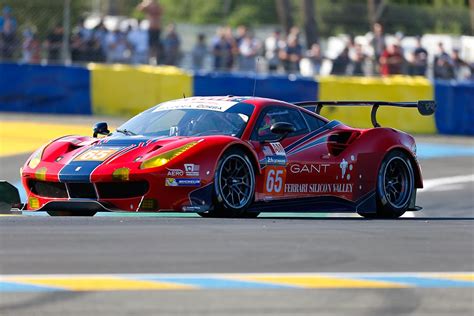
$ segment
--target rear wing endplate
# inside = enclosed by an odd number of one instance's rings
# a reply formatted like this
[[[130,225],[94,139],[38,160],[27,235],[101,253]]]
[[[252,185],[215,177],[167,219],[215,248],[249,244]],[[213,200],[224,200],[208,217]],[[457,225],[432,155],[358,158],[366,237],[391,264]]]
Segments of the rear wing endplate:
[[[409,108],[417,108],[420,114],[424,116],[432,115],[436,109],[436,105],[435,101],[431,100],[420,100],[416,102],[396,102],[374,101],[311,101],[297,102],[293,104],[304,107],[312,106],[316,106],[315,113],[320,114],[321,109],[325,106],[372,106],[371,115],[371,120],[374,127],[380,127],[380,125],[377,121],[376,117],[377,111],[380,106],[387,106]]]

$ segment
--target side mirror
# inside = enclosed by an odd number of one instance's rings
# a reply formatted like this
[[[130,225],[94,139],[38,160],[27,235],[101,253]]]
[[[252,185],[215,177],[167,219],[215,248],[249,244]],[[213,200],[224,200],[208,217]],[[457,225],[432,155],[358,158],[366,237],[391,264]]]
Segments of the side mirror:
[[[93,137],[97,137],[98,134],[105,135],[107,135],[111,132],[108,130],[108,126],[106,122],[99,122],[95,124],[93,128]]]
[[[295,127],[292,125],[294,124],[283,122],[277,122],[270,127],[270,131],[275,134],[280,135],[285,135],[285,138],[287,134],[289,134],[295,132]]]
[[[288,134],[295,132],[295,128],[292,123],[280,122],[276,122],[278,123],[274,123],[270,128],[270,131],[274,134],[280,136],[276,139],[268,140],[268,142],[271,142],[280,141],[285,138],[286,138]]]

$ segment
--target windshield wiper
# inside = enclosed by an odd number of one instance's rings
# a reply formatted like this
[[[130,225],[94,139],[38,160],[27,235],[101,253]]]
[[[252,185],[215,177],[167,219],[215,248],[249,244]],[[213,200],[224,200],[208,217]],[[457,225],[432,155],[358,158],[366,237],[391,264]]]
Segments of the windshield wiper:
[[[129,130],[125,129],[117,129],[116,131],[123,134],[128,136],[132,136],[137,135],[137,134]]]

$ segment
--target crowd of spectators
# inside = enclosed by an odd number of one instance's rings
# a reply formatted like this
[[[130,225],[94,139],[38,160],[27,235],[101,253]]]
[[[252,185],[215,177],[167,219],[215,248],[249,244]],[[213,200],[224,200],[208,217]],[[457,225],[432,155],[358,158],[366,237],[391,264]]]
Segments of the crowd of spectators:
[[[11,8],[7,6],[3,8],[0,18],[0,60],[14,60],[15,52],[21,49],[21,61],[25,63],[39,63],[44,59],[48,63],[60,63],[69,57],[73,63],[88,62],[97,62],[118,63],[179,65],[182,56],[181,51],[181,39],[174,24],[169,24],[162,35],[161,22],[163,10],[157,1],[149,0],[143,0],[136,8],[146,16],[146,20],[140,21],[133,25],[129,25],[123,30],[118,27],[111,29],[107,27],[102,19],[94,28],[86,28],[86,19],[80,19],[77,25],[72,28],[71,35],[65,35],[64,26],[60,22],[50,30],[41,42],[33,28],[27,26],[19,37],[16,19],[12,14]],[[66,39],[68,49],[65,53],[64,43]]]
[[[473,65],[462,60],[457,49],[447,52],[442,43],[438,43],[437,52],[432,52],[432,57],[418,36],[414,49],[406,52],[402,49],[403,34],[396,34],[389,42],[381,24],[376,23],[368,34],[369,41],[365,44],[358,42],[352,37],[347,37],[338,53],[333,55],[334,51],[323,52],[322,48],[317,42],[306,48],[303,44],[303,37],[298,27],[293,27],[286,33],[276,29],[267,37],[262,40],[256,37],[253,30],[242,25],[233,30],[229,27],[219,27],[215,35],[208,39],[208,34],[198,34],[190,52],[188,66],[195,70],[210,69],[217,71],[255,71],[262,64],[269,73],[288,73],[310,75],[319,75],[326,64],[331,66],[324,74],[361,76],[372,75],[379,75],[383,76],[401,74],[425,77],[431,64],[433,77],[443,79],[455,79],[460,78],[461,69],[474,76]],[[183,65],[182,39],[175,24],[169,24],[162,33],[162,23],[163,9],[156,0],[143,0],[136,8],[145,14],[146,20],[127,25],[126,29],[115,28],[109,30],[101,19],[94,28],[88,28],[83,18],[72,30],[72,35],[65,36],[63,25],[57,24],[41,42],[34,31],[28,28],[23,31],[21,50],[23,63],[40,63],[43,57],[49,64],[64,61],[64,39],[68,40],[69,51],[67,53],[73,63],[90,62],[145,64]],[[17,41],[17,23],[9,7],[4,7],[0,19],[0,59],[13,59]]]
[[[351,75],[355,76],[378,75],[383,76],[401,74],[416,76],[426,76],[428,71],[430,57],[427,49],[422,46],[421,38],[417,36],[415,47],[405,55],[401,45],[402,35],[398,34],[392,42],[387,40],[381,24],[376,23],[369,35],[371,39],[367,48],[355,42],[353,38],[348,38],[338,55],[332,58],[325,56],[319,44],[314,42],[307,50],[302,43],[302,36],[299,27],[292,27],[286,36],[278,28],[262,41],[256,38],[251,30],[244,26],[239,26],[234,33],[230,27],[219,28],[207,47],[206,42],[206,34],[198,34],[192,53],[192,64],[194,69],[202,69],[207,55],[211,55],[213,69],[225,71],[237,70],[242,71],[254,71],[259,56],[263,57],[268,72],[292,73],[297,74],[302,72],[312,75],[318,75],[322,73],[323,64],[328,61],[330,65],[329,75]],[[437,48],[437,52],[432,56],[433,64],[433,77],[441,79],[455,79],[459,78],[461,68],[469,70],[474,75],[473,65],[463,61],[460,57],[458,49],[453,49],[449,55],[440,41]]]

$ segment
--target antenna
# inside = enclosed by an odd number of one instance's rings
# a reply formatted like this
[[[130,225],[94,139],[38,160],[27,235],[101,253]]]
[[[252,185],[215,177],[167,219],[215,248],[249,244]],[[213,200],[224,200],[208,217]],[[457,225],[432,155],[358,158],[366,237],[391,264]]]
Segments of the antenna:
[[[256,91],[257,78],[258,70],[259,56],[258,56],[256,61],[254,75],[254,80],[253,95],[251,96],[255,97]]]

